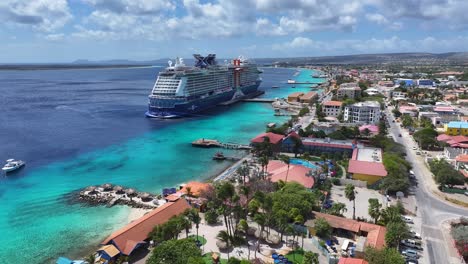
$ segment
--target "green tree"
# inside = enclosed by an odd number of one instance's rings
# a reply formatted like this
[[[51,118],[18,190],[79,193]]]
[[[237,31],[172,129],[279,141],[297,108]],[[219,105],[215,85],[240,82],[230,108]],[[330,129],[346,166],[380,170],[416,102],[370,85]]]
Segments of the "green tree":
[[[382,204],[379,203],[378,199],[374,198],[370,198],[368,201],[369,203],[368,214],[374,219],[374,223],[378,223],[377,222],[379,218],[380,217]]]
[[[405,264],[406,262],[404,258],[399,252],[399,251],[393,248],[384,248],[379,250],[372,247],[367,247],[365,250],[365,257],[364,257],[369,263],[370,264]]]
[[[207,224],[212,225],[216,224],[218,221],[218,215],[217,211],[213,209],[209,209],[205,214],[205,222],[206,220]]]
[[[227,255],[229,261],[229,259],[230,243],[232,239],[232,238],[229,233],[224,230],[222,230],[218,233],[217,238],[218,239],[223,242],[226,243],[227,249]]]
[[[201,222],[201,218],[198,211],[195,209],[193,209],[189,211],[188,216],[189,220],[193,222],[194,223],[196,228],[196,233],[197,239],[198,241],[198,236],[199,226]]]
[[[304,253],[303,262],[301,263],[306,264],[319,264],[319,255],[316,253],[309,251],[307,251]]]
[[[246,182],[246,178],[249,174],[250,170],[247,164],[247,162],[248,161],[244,160],[241,166],[239,166],[236,172],[238,172],[236,173],[242,177],[242,180],[244,186]]]
[[[399,249],[399,245],[401,240],[409,238],[409,229],[406,223],[402,221],[399,221],[395,222],[391,222],[387,224],[387,231],[385,235],[385,241],[387,246],[389,247],[393,247]]]
[[[330,225],[326,220],[322,218],[318,218],[315,222],[315,230],[318,237],[325,239],[330,237],[332,231],[332,227]]]
[[[149,264],[184,264],[188,263],[190,258],[194,259],[201,258],[201,251],[191,239],[182,239],[178,240],[171,240],[165,241],[155,247],[150,257],[146,263]]]
[[[345,196],[348,200],[353,202],[353,219],[355,219],[355,204],[356,194],[355,187],[353,185],[349,184],[347,184],[345,188]]]
[[[380,121],[378,124],[379,131],[379,135],[384,136],[388,133],[386,124],[384,123],[386,122]]]
[[[398,222],[402,221],[401,216],[401,214],[399,208],[395,206],[389,206],[381,211],[381,213],[379,223],[383,225],[387,225],[390,223],[394,222]]]
[[[92,254],[88,255],[85,259],[88,263],[93,264],[95,263],[96,259],[95,254]]]
[[[331,207],[331,208],[327,210],[327,213],[338,216],[343,216],[343,213],[347,211],[346,205],[343,203],[334,203]]]
[[[434,176],[435,181],[441,186],[446,185],[452,186],[453,185],[460,185],[464,184],[465,178],[460,172],[456,170],[444,159],[436,160],[438,159],[434,159],[429,162],[430,169]]]

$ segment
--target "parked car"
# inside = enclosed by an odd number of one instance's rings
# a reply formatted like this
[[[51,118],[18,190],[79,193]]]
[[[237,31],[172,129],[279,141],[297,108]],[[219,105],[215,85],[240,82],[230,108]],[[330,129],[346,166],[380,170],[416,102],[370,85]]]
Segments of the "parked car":
[[[416,154],[417,155],[421,155],[421,152],[417,151]]]
[[[418,253],[414,250],[410,249],[405,249],[407,250],[403,250],[402,253],[405,256],[409,258],[419,258],[419,257]]]
[[[404,246],[416,249],[420,249],[420,250],[422,249],[421,242],[416,240],[409,239],[405,239],[400,242],[400,244],[404,245]]]
[[[411,217],[407,216],[402,216],[402,220],[407,223],[411,223],[412,224],[413,223],[413,219]]]
[[[402,137],[401,133],[400,135],[399,133],[399,137]]]
[[[415,150],[417,150],[417,147],[414,146],[412,149]]]
[[[417,239],[422,239],[421,235],[418,233],[414,231],[410,231],[410,236],[411,234],[412,238]]]

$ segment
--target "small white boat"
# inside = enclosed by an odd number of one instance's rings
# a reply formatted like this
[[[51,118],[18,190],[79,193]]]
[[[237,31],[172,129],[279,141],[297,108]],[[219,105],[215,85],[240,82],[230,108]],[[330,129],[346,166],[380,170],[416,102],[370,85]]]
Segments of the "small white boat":
[[[5,172],[11,172],[20,168],[25,165],[25,162],[21,160],[20,160],[9,159],[5,161],[8,162],[3,166],[2,170]]]

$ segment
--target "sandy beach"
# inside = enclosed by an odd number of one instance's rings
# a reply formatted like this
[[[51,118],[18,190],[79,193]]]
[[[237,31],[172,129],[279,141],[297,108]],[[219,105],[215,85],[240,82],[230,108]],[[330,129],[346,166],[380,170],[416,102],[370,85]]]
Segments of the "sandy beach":
[[[146,213],[151,211],[151,209],[134,208],[130,208],[129,210],[128,219],[127,217],[128,223],[129,223],[141,217],[146,214]]]

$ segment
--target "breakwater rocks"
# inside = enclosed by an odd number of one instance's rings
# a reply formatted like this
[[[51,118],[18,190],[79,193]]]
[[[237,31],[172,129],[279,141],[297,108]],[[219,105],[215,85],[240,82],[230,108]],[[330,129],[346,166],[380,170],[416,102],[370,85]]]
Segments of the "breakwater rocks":
[[[106,205],[107,207],[111,207],[115,205],[126,205],[134,208],[153,209],[158,207],[166,202],[160,195],[156,195],[145,192],[138,192],[134,189],[130,188],[124,188],[121,186],[116,186],[109,184],[105,184],[99,187],[90,186],[78,192],[78,196],[77,198],[79,202],[85,203],[91,206],[95,206]]]

